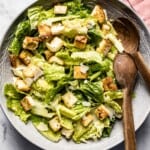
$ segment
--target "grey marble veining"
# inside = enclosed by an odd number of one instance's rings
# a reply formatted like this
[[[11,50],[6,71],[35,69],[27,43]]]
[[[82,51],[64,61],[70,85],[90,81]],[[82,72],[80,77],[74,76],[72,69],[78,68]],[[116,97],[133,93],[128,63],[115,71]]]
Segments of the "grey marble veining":
[[[1,109],[0,110],[0,149],[3,150],[40,150],[39,148],[29,142],[20,135],[12,126],[7,119],[3,113]],[[36,0],[0,0],[0,41],[1,41],[4,34],[12,21],[22,10],[23,9],[35,1]],[[149,150],[150,144],[149,140],[150,138],[150,114],[144,123],[141,127],[136,133],[137,143],[137,149],[140,150]],[[112,149],[113,150],[123,150],[123,143],[121,143],[121,144]]]

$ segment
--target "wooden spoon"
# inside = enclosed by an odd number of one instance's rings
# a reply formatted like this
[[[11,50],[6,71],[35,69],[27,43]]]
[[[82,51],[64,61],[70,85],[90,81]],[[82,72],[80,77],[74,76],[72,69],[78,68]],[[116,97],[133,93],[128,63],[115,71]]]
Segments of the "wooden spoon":
[[[118,82],[121,86],[123,89],[124,96],[123,99],[123,120],[124,130],[125,146],[125,150],[136,150],[136,143],[135,136],[134,123],[132,109],[132,92],[134,84],[135,78],[136,78],[137,70],[134,62],[132,58],[127,54],[123,53],[124,54],[118,54],[115,59],[114,62],[114,70],[116,78]]]
[[[118,38],[122,40],[121,41],[123,44],[125,52],[131,55],[134,60],[137,67],[137,68],[142,76],[146,84],[150,91],[150,71],[145,62],[142,55],[139,50],[138,52],[139,46],[139,41],[140,39],[138,31],[135,25],[130,21],[126,18],[118,18],[117,20],[113,22],[113,25],[118,34]]]

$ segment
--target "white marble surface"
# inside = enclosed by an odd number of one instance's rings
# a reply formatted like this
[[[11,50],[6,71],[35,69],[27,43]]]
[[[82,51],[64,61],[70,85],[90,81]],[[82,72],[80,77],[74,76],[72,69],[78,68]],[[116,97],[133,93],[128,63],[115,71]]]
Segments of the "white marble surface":
[[[0,142],[1,150],[40,150],[40,149],[29,142],[20,135],[17,132],[11,125],[3,113],[1,109],[0,110]],[[5,32],[12,21],[22,10],[23,9],[35,1],[36,0],[0,0],[0,42]],[[137,144],[137,149],[140,150],[149,150],[150,148],[150,141],[149,143],[150,137],[150,114],[140,129],[136,132]],[[121,144],[111,150],[122,150],[123,148],[123,143],[121,143]]]

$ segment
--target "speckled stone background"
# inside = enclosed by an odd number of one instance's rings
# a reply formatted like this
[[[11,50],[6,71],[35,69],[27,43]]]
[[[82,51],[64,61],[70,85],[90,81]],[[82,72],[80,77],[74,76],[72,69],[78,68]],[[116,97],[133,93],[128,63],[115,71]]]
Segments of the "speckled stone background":
[[[19,134],[17,132],[11,125],[3,113],[1,109],[0,110],[0,149],[3,150],[40,150],[40,149],[29,142],[25,139]],[[10,24],[22,10],[23,9],[28,6],[36,0],[0,0],[0,41],[1,41],[4,34]],[[150,150],[150,114],[144,123],[136,133],[137,143],[137,149],[140,150]],[[123,150],[124,148],[123,143],[120,144],[111,150]]]

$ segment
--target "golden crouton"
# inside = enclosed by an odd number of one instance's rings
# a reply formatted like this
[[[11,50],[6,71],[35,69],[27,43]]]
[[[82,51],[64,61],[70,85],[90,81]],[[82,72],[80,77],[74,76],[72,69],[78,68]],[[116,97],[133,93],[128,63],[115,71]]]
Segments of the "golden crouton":
[[[53,24],[51,27],[52,36],[53,35],[58,35],[62,34],[64,30],[64,26],[60,23],[55,23],[57,24]]]
[[[97,109],[96,107],[95,113],[97,117],[101,120],[103,120],[109,116],[109,112],[105,106],[104,105],[100,105]]]
[[[30,65],[24,69],[23,70],[23,74],[25,78],[32,78],[36,75],[35,74],[37,67],[33,66],[34,65]]]
[[[32,109],[32,103],[30,101],[31,97],[29,96],[27,96],[23,98],[24,99],[20,101],[22,102],[20,102],[25,111],[28,111]]]
[[[65,105],[69,108],[72,108],[77,101],[77,99],[74,95],[73,93],[69,92],[65,93],[62,97],[62,101],[63,100]]]
[[[86,47],[87,39],[88,38],[84,35],[77,35],[75,38],[74,42],[74,46],[78,48],[83,49]]]
[[[90,114],[85,115],[82,119],[81,122],[84,127],[87,127],[93,120],[93,116]]]
[[[9,56],[12,67],[16,67],[15,68],[19,66],[20,64],[21,66],[21,62],[19,58],[18,57],[18,56],[11,54]]]
[[[37,49],[39,42],[39,38],[37,37],[32,37],[26,36],[23,41],[23,48],[29,50],[33,51]]]
[[[74,78],[77,79],[86,79],[88,75],[87,73],[83,73],[81,70],[81,66],[74,66]]]
[[[97,47],[96,51],[102,54],[107,55],[107,54],[111,48],[112,46],[112,42],[111,41],[107,39],[103,39],[100,43],[98,49]]]
[[[99,22],[99,23],[103,23],[105,20],[105,13],[103,9],[100,5],[96,5],[93,10],[91,15],[96,18]]]
[[[112,90],[114,91],[118,89],[116,84],[114,82],[112,78],[113,77],[107,77],[102,80],[103,86],[103,87],[105,91]]]
[[[32,55],[33,56],[29,51],[25,50],[21,51],[21,53],[19,55],[20,60],[26,65],[30,64],[31,60]]]
[[[23,76],[26,78],[34,78],[34,80],[38,79],[39,77],[43,75],[43,71],[38,67],[34,65],[30,65],[24,69],[23,72]]]
[[[51,29],[48,25],[42,24],[38,26],[39,37],[42,39],[45,39],[53,37],[52,36]]]
[[[61,129],[61,125],[58,117],[57,116],[55,117],[49,121],[49,125],[51,129],[55,132],[59,131]]]
[[[30,90],[29,86],[25,83],[26,82],[18,78],[15,82],[15,85],[17,89],[24,92],[28,92]]]
[[[46,50],[44,51],[44,55],[47,61],[48,60],[49,60],[52,55],[53,57],[54,53],[50,52],[52,51]]]
[[[48,42],[46,42],[46,45],[48,49],[52,52],[56,52],[60,50],[63,46],[64,45],[64,41],[60,38],[58,37],[54,37],[50,43]]]

